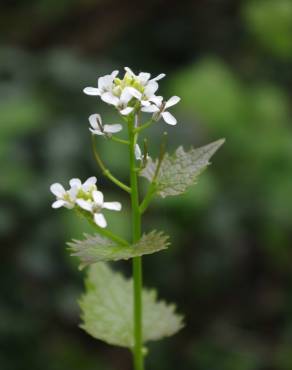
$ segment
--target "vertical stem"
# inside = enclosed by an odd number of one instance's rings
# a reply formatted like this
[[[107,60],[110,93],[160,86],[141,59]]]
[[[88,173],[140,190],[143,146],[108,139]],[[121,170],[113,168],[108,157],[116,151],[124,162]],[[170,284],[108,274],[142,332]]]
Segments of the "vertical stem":
[[[144,370],[144,360],[142,351],[143,347],[142,330],[142,257],[134,257],[133,261],[134,299],[134,347],[133,351],[134,359],[134,364],[135,370]],[[132,219],[132,232],[133,242],[139,241],[141,234],[141,215],[139,209],[139,202],[138,185],[136,169],[135,152],[135,146],[137,139],[137,133],[134,132],[134,119],[128,122],[130,149],[130,180],[132,192],[131,193]]]

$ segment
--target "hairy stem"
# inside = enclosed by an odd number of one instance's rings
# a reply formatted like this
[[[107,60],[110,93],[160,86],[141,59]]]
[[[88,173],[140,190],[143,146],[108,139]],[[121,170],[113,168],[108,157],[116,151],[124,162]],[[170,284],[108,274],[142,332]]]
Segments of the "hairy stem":
[[[144,368],[143,348],[142,325],[142,257],[135,257],[133,260],[134,300],[134,346],[133,350],[135,370],[143,370]],[[130,171],[131,195],[132,217],[132,233],[133,243],[137,242],[140,238],[141,234],[141,215],[139,209],[139,202],[138,185],[135,158],[135,146],[137,139],[137,133],[134,132],[134,119],[130,119],[128,124],[130,147]]]

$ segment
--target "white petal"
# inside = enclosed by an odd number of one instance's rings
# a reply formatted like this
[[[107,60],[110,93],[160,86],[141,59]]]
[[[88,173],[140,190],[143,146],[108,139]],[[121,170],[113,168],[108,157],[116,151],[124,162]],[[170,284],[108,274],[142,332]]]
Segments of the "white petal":
[[[107,133],[116,133],[122,130],[122,125],[118,124],[108,124],[104,125],[104,131]]]
[[[141,72],[140,74],[139,72],[138,78],[141,84],[144,85],[146,84],[149,79],[150,79],[151,75],[150,73]]]
[[[180,97],[176,96],[172,96],[167,102],[166,101],[165,108],[168,108],[176,104],[181,100]]]
[[[163,73],[160,74],[151,80],[149,81],[157,81],[165,77],[166,75]]]
[[[104,197],[102,192],[95,190],[97,191],[93,191],[92,194],[94,201],[97,206],[101,206],[103,205],[103,201]]]
[[[142,158],[142,153],[139,145],[137,143],[135,146],[135,156],[137,160],[141,160]]]
[[[118,211],[119,211],[123,208],[122,207],[121,203],[117,202],[104,202],[103,207],[104,208],[111,210]]]
[[[91,187],[96,184],[97,180],[98,179],[94,176],[93,176],[89,178],[84,182],[84,184],[82,186],[83,190],[86,191],[90,190]]]
[[[99,132],[97,128],[96,130],[90,128],[89,129],[92,133],[93,134],[101,136],[105,135],[104,134],[104,133],[100,131]]]
[[[119,112],[123,115],[127,115],[131,113],[134,109],[133,107],[127,107],[123,109]]]
[[[145,106],[147,107],[142,107],[141,111],[149,113],[154,113],[159,111],[159,108],[157,106],[152,104],[153,105]]]
[[[92,203],[88,201],[86,201],[83,199],[77,199],[76,202],[81,208],[87,211],[91,212],[92,210]]]
[[[108,92],[101,94],[101,99],[105,102],[112,105],[116,106],[119,102],[119,101],[118,97],[114,96],[112,93]]]
[[[125,105],[133,98],[133,95],[130,87],[126,87],[122,92],[120,98],[120,104]]]
[[[176,125],[177,121],[173,115],[171,113],[167,112],[164,112],[161,114],[165,122],[170,125]]]
[[[100,94],[100,90],[97,88],[91,87],[87,87],[83,89],[83,92],[88,95],[95,96],[99,96]]]
[[[113,76],[111,75],[107,75],[100,77],[98,80],[98,88],[103,91],[106,90],[110,90],[112,86],[113,80]]]
[[[157,90],[158,88],[159,87],[157,82],[156,81],[153,81],[149,82],[146,86],[144,90],[144,94],[145,96],[150,98]]]
[[[77,188],[81,187],[82,184],[80,179],[76,178],[74,178],[70,180],[69,183],[71,187],[77,187]]]
[[[102,120],[100,115],[98,114],[94,114],[90,115],[88,119],[89,119],[89,122],[93,129],[100,130],[100,125],[99,127],[98,122],[99,122],[101,126],[102,124]]]
[[[59,197],[63,197],[66,192],[64,188],[61,184],[57,183],[55,183],[50,186],[50,190],[55,196]]]
[[[141,100],[141,105],[144,106],[149,106],[151,104],[149,100]]]
[[[70,198],[73,201],[71,202],[75,202],[76,198],[80,188],[79,186],[77,187],[78,186],[74,186],[66,193],[68,193]]]
[[[149,100],[155,104],[160,107],[162,103],[163,99],[163,97],[161,96],[157,96],[153,95]]]
[[[119,73],[119,71],[118,70],[114,70],[111,74],[112,78],[114,79]]]
[[[56,209],[64,206],[66,202],[63,200],[59,200],[55,201],[52,205],[52,208]]]
[[[99,213],[95,213],[94,216],[94,220],[97,225],[102,228],[104,228],[108,225],[107,224],[105,217],[104,218],[103,214]]]
[[[132,77],[136,77],[136,76],[132,70],[128,67],[123,68],[125,69],[125,71],[129,73]]]
[[[128,87],[123,90],[125,91],[126,89],[128,93],[133,97],[134,97],[139,100],[140,98],[141,100],[142,95],[138,90],[132,87]]]
[[[105,79],[106,81],[105,77],[107,76],[101,76],[103,77],[99,77],[98,80],[98,87],[102,92],[106,86]]]

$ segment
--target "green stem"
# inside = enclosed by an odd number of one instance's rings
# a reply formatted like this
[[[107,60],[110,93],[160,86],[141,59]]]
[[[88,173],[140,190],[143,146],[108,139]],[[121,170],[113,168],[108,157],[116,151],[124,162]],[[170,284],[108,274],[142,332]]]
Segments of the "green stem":
[[[104,236],[120,245],[124,246],[128,246],[129,244],[128,242],[115,234],[106,229],[101,228],[95,224],[95,228],[97,229],[98,233]]]
[[[144,199],[143,200],[139,207],[140,213],[143,214],[147,208],[154,195],[156,191],[156,180],[159,174],[160,169],[164,158],[165,152],[167,134],[166,131],[163,135],[163,137],[160,148],[160,152],[158,161],[156,167],[155,172],[150,185]]]
[[[101,170],[104,175],[105,176],[114,183],[125,191],[131,194],[131,188],[126,185],[112,175],[110,172],[105,166],[98,153],[97,152],[95,142],[95,137],[96,136],[92,135],[92,147],[95,159]]]
[[[134,257],[133,261],[134,299],[134,346],[133,350],[135,370],[144,370],[143,345],[142,322],[142,257]],[[141,236],[141,215],[139,209],[139,202],[138,185],[135,158],[135,146],[137,139],[137,133],[134,132],[134,119],[131,119],[128,124],[130,145],[130,179],[131,187],[132,223],[133,243],[137,242]]]
[[[155,120],[151,119],[150,120],[146,122],[146,123],[141,126],[137,127],[134,131],[136,133],[138,133],[152,125],[152,124],[156,122]]]
[[[139,207],[139,210],[141,214],[143,214],[147,208],[155,193],[155,183],[151,183],[145,196],[145,197]]]
[[[88,212],[78,209],[77,210],[77,214],[86,218],[89,223],[96,229],[99,234],[104,236],[122,246],[129,246],[129,243],[125,240],[119,236],[115,234],[107,229],[102,228],[95,224],[95,223],[92,218],[91,214],[89,215],[88,216]]]
[[[129,141],[127,140],[121,139],[114,136],[113,135],[110,139],[113,141],[117,142],[122,144],[129,145]]]

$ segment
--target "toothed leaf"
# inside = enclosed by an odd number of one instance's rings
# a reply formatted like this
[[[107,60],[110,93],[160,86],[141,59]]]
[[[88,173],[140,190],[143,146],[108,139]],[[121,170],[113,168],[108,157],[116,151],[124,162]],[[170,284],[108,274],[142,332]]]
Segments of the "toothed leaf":
[[[101,261],[115,261],[123,259],[127,259],[147,254],[151,254],[167,248],[169,244],[168,239],[169,237],[162,232],[161,233],[155,230],[147,234],[144,234],[138,242],[132,245],[122,246],[108,239],[97,234],[93,235],[85,234],[85,240],[74,240],[68,243],[71,255],[79,257],[81,263],[80,268]]]
[[[89,267],[88,275],[86,281],[86,291],[81,298],[79,303],[80,305],[82,322],[81,326],[88,334],[109,344],[125,347],[132,348],[134,344],[133,327],[133,283],[132,279],[126,279],[119,273],[114,271],[105,263],[97,263]],[[174,334],[183,327],[183,317],[175,313],[175,305],[156,300],[157,295],[155,291],[145,289],[142,294],[143,306],[143,343],[153,340],[157,340]]]
[[[191,185],[195,184],[200,173],[210,164],[209,160],[213,155],[226,140],[222,139],[196,149],[191,148],[188,152],[184,151],[183,147],[179,147],[173,155],[166,154],[163,159],[155,183],[155,187],[156,193],[163,197],[178,195],[186,191]],[[158,163],[158,160],[153,161],[150,157],[145,168],[140,172],[140,176],[145,177],[148,181],[152,182]]]

